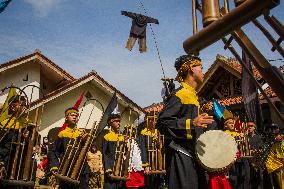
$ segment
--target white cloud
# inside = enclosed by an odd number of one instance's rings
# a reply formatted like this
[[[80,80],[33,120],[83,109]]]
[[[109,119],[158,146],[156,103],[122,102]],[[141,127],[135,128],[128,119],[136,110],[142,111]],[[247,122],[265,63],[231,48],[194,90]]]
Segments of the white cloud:
[[[50,11],[51,10],[57,6],[64,1],[66,0],[24,0],[28,3],[33,7],[36,13],[40,16],[42,16],[42,17],[47,15]]]

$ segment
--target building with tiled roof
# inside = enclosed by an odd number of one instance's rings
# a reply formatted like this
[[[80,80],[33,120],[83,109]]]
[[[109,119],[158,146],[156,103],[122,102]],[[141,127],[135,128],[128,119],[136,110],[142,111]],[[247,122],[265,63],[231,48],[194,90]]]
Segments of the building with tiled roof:
[[[239,105],[242,107],[243,100],[242,96],[241,87],[242,67],[240,63],[235,59],[231,58],[227,58],[221,55],[217,55],[216,59],[212,65],[205,74],[203,84],[198,87],[197,91],[199,96],[203,97],[209,101],[214,98],[219,100],[220,103],[225,106],[235,106]],[[268,97],[273,101],[279,101],[276,95],[268,85],[264,90]],[[253,74],[256,80],[262,85],[264,84],[263,79],[258,71],[253,66]],[[259,98],[262,103],[267,103],[262,94],[259,94]],[[284,74],[284,66],[282,66],[278,69]],[[208,107],[210,109],[212,109],[212,102],[209,102]]]
[[[208,102],[203,105],[203,111],[211,112],[213,107],[212,99],[217,99],[219,103],[226,107],[237,114],[242,114],[245,112],[244,107],[242,93],[242,65],[235,59],[217,55],[215,60],[204,76],[204,82],[197,88],[198,96],[203,98]],[[263,114],[263,118],[274,122],[278,122],[273,110],[271,110],[266,100],[262,94],[259,94],[259,98]],[[284,115],[283,107],[280,102],[278,98],[269,85],[264,90],[267,95],[270,99],[273,102],[280,112]],[[148,112],[155,111],[161,111],[163,108],[163,103],[157,103],[144,108],[144,110]],[[264,84],[264,81],[260,74],[254,66],[253,68],[253,74],[257,81],[262,85]],[[280,71],[284,74],[284,65],[279,67]]]
[[[114,92],[116,92],[118,99],[118,103],[117,112],[125,112],[122,117],[122,125],[132,123],[144,112],[142,108],[95,72],[93,71],[78,79],[75,78],[60,67],[48,58],[43,55],[38,49],[34,53],[0,64],[0,71],[1,89],[13,85],[22,89],[25,88],[25,92],[31,101],[30,105],[30,117],[32,121],[36,109],[44,106],[44,114],[41,121],[40,132],[41,136],[46,136],[50,130],[57,132],[53,129],[61,127],[64,122],[64,112],[66,108],[73,106],[83,91],[86,92],[82,103],[78,110],[82,111],[78,125],[80,127],[90,129],[95,122],[98,123],[104,110],[107,106]],[[8,93],[8,89],[0,92],[0,103],[4,103]],[[97,99],[95,100],[87,101],[87,97]],[[90,116],[93,107],[93,114]]]
[[[158,103],[154,103],[151,105],[143,108],[145,112],[149,113],[152,112],[159,112],[163,109],[164,105],[164,103],[162,102]]]

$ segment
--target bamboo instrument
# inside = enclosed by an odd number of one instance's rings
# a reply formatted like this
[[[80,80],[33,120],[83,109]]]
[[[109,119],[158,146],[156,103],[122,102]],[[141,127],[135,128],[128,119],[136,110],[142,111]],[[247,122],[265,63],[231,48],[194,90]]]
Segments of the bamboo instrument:
[[[152,139],[151,142],[151,170],[156,170],[155,163],[155,150],[156,152],[155,147],[155,142],[153,138],[150,139]]]
[[[235,4],[236,7],[243,3],[244,2],[246,1],[244,0],[234,0]]]
[[[117,141],[117,149],[119,150],[116,150],[116,156],[115,160],[114,171],[113,170],[115,176],[119,175],[121,163],[122,155],[123,154],[119,152],[122,152],[123,148],[123,144],[124,145],[123,143],[121,146],[119,141]]]
[[[89,149],[89,147],[92,141],[93,137],[91,137],[94,133],[95,128],[94,130],[93,128],[85,143],[81,151],[80,152],[80,153],[76,162],[73,170],[71,176],[72,179],[77,179],[78,173],[80,169],[83,164],[84,159]]]
[[[149,164],[150,166],[151,160],[151,156],[150,143],[150,136],[147,136],[147,147],[148,157],[147,155]]]
[[[66,151],[67,153],[65,154],[62,162],[63,162],[62,166],[59,168],[60,172],[62,175],[66,175],[66,174],[68,170],[69,165],[72,157],[69,154],[73,155],[72,154],[72,149],[76,148],[75,147],[75,143],[76,145],[77,143],[75,139],[72,145],[70,144],[67,145],[67,149]]]
[[[39,108],[36,109],[34,124],[35,122],[35,126],[33,126],[31,139],[30,140],[28,144],[27,155],[26,153],[26,158],[24,166],[23,180],[27,181],[27,180],[31,179],[29,177],[31,169],[32,162],[33,148],[35,144],[37,137],[37,131],[36,131],[39,121]]]
[[[192,17],[193,29],[193,33],[194,35],[197,31],[197,23],[196,8],[196,0],[192,0]]]
[[[130,139],[129,142],[129,148],[126,153],[125,158],[124,166],[122,167],[124,167],[123,174],[124,177],[128,177],[128,169],[129,165],[130,155],[131,150],[130,150],[132,143],[132,139]]]
[[[75,139],[75,143],[76,142],[78,141],[77,146],[76,144],[73,148],[72,154],[70,154],[70,155],[72,159],[72,160],[68,167],[70,167],[67,172],[66,175],[71,176],[72,173],[76,162],[77,162],[79,156],[82,148],[82,146],[84,143],[84,141],[80,141],[80,138],[79,138]],[[81,160],[79,161],[85,161],[83,160],[85,159]]]
[[[16,148],[13,160],[12,165],[11,173],[9,179],[14,181],[16,172],[18,160],[20,148],[21,138],[21,132],[19,128],[17,141],[16,146]]]
[[[111,175],[111,179],[116,180],[124,180],[122,181],[130,180],[128,170],[130,160],[132,143],[133,141],[132,135],[135,134],[131,125],[127,129],[126,127],[126,132],[124,136],[124,140],[122,141],[117,141],[116,151],[114,164],[113,171],[113,175]]]
[[[220,15],[219,10],[219,0],[202,0],[202,6],[203,26],[204,27],[208,26],[210,24],[215,21],[219,19]]]
[[[162,151],[163,145],[161,137],[160,132],[158,132],[158,141],[157,146],[158,144],[157,150],[158,166],[158,170],[163,170],[163,158]]]

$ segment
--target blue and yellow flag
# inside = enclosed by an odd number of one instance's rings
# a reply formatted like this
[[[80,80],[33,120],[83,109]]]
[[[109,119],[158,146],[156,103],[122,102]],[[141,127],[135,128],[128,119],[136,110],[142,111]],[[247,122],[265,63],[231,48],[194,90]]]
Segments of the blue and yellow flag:
[[[214,114],[218,120],[221,120],[222,118],[225,119],[232,118],[234,117],[232,113],[233,112],[231,112],[223,106],[215,99],[213,99],[213,108]]]
[[[218,120],[222,120],[221,119],[223,116],[225,109],[220,103],[219,105],[219,102],[215,99],[213,99],[213,108],[214,114]]]
[[[0,12],[1,14],[12,0],[5,0],[1,2],[0,3]]]

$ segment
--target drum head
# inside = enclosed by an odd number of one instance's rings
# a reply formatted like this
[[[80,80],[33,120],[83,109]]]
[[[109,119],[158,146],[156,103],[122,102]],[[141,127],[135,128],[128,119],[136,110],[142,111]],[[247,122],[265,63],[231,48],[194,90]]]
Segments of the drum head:
[[[199,160],[202,166],[207,170],[212,172],[217,171],[221,171],[226,169],[236,160],[237,146],[236,142],[235,142],[234,138],[227,134],[223,131],[217,130],[210,130],[201,135],[198,139],[196,143],[196,151],[197,157]]]

